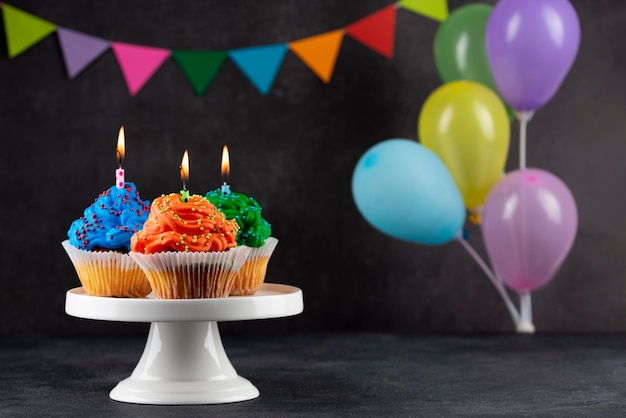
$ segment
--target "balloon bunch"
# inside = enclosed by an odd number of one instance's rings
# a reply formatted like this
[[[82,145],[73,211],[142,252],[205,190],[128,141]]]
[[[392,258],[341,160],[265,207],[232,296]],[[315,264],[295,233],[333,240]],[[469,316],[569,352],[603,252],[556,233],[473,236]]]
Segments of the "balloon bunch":
[[[461,243],[486,274],[502,297],[519,332],[534,332],[530,294],[552,280],[573,245],[578,223],[576,203],[569,189],[557,176],[543,169],[526,167],[526,126],[534,112],[551,100],[567,74],[576,56],[580,39],[580,26],[576,12],[568,0],[499,0],[496,5],[472,4],[456,9],[438,28],[434,45],[435,64],[444,84],[431,93],[420,110],[417,127],[421,143],[408,139],[396,138],[383,141],[367,150],[357,163],[352,177],[352,192],[357,209],[373,227],[392,237],[426,245],[439,245],[455,240]],[[519,169],[505,173],[509,149],[511,117],[514,113],[520,126],[520,154]],[[467,218],[480,227],[493,272],[467,241],[463,229]],[[505,285],[520,295],[520,309],[511,301]]]

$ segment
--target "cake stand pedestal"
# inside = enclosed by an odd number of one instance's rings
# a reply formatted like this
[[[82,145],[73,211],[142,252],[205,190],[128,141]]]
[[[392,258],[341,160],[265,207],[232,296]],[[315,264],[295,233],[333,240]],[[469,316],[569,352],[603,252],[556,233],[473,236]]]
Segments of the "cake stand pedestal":
[[[188,404],[213,404],[243,401],[259,397],[259,391],[250,381],[238,375],[228,359],[221,341],[217,322],[228,321],[277,318],[300,314],[303,310],[303,298],[300,288],[279,284],[265,283],[262,288],[253,295],[211,299],[194,299],[162,300],[149,297],[132,299],[88,296],[81,287],[69,290],[66,294],[65,313],[75,317],[98,320],[132,322],[150,322],[151,326],[143,353],[131,376],[118,383],[109,394],[111,398],[118,401],[141,404],[179,405]]]

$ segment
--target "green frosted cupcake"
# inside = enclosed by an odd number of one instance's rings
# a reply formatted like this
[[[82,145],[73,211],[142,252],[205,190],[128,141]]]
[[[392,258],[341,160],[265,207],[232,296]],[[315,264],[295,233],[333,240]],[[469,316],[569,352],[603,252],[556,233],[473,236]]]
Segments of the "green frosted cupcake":
[[[228,220],[234,219],[240,227],[236,237],[237,245],[251,247],[250,255],[240,270],[230,294],[232,296],[253,294],[261,287],[264,281],[270,257],[278,243],[276,238],[271,237],[271,224],[262,217],[262,206],[253,198],[237,192],[222,193],[222,189],[217,189],[207,193],[204,197],[213,204],[225,215]]]

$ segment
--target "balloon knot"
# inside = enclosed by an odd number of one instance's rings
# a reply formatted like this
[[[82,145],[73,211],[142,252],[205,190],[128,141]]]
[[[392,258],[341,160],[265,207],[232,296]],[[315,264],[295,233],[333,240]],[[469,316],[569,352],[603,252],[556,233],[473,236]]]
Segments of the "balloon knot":
[[[480,225],[481,221],[481,217],[479,213],[477,212],[471,212],[468,216],[468,220],[472,223],[476,225]]]

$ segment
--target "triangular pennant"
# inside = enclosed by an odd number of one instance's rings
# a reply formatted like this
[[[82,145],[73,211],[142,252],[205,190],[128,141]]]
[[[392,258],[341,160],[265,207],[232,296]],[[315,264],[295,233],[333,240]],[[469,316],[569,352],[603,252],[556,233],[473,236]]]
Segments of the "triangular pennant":
[[[145,84],[171,54],[171,50],[124,43],[114,42],[112,48],[117,60],[127,85],[130,93],[134,96]]]
[[[246,48],[228,51],[228,53],[231,58],[240,69],[249,79],[262,94],[267,94],[269,91],[287,51],[287,44],[278,44],[274,45]]]
[[[91,63],[108,50],[110,46],[110,42],[93,36],[68,29],[58,27],[57,32],[65,63],[69,78],[72,79]]]
[[[353,23],[346,27],[346,33],[353,38],[368,47],[389,59],[393,57],[397,8],[395,3],[363,18]]]
[[[213,80],[227,56],[227,52],[223,51],[187,51],[177,50],[172,52],[172,55],[191,84],[195,93],[199,96],[203,95],[207,88]]]
[[[12,58],[25,51],[52,33],[56,29],[56,25],[49,22],[38,17],[11,6],[7,4],[3,4],[2,10],[9,58]]]
[[[447,0],[399,0],[399,7],[409,10],[415,13],[420,14],[438,21],[444,21],[448,16],[449,11],[448,10]]]
[[[291,42],[289,45],[290,50],[294,52],[324,83],[330,83],[343,37],[343,30],[337,30]]]

